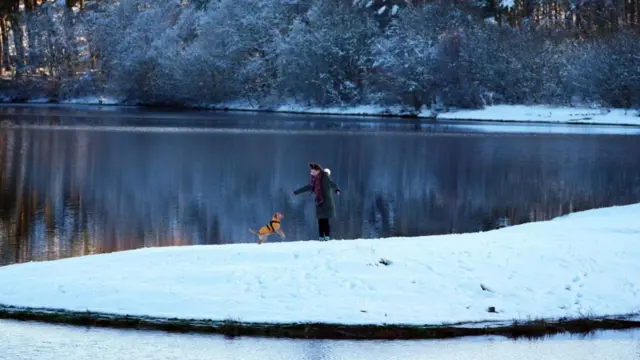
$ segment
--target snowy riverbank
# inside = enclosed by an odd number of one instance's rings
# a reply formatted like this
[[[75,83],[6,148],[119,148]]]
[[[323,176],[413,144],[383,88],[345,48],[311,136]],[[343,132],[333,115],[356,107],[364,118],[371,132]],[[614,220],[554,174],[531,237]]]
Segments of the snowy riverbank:
[[[554,124],[609,125],[640,126],[640,110],[634,109],[621,109],[574,107],[557,107],[542,105],[531,106],[527,105],[502,105],[488,106],[482,109],[468,110],[457,110],[435,113],[428,110],[416,111],[408,107],[400,106],[387,107],[375,105],[367,105],[347,107],[308,107],[296,105],[286,105],[274,107],[263,107],[247,102],[234,102],[227,104],[210,105],[202,104],[193,107],[199,109],[209,109],[233,111],[246,111],[305,114],[349,116],[400,117],[423,118],[427,119],[499,122],[509,122]],[[118,99],[105,97],[86,97],[61,101],[60,104],[71,105],[124,105]],[[33,104],[47,103],[49,99],[35,99],[27,102]]]
[[[438,114],[438,119],[457,120],[500,121],[553,123],[615,125],[640,126],[640,111],[631,109],[581,108],[538,106],[510,105],[500,105],[496,106],[492,106],[477,110],[462,110]]]
[[[441,120],[463,120],[472,121],[505,122],[542,123],[595,125],[611,125],[640,126],[640,111],[631,109],[586,108],[574,107],[556,107],[541,105],[536,106],[518,105],[504,105],[488,106],[482,109],[470,110],[457,110],[436,113],[428,110],[416,111],[409,108],[400,106],[390,107],[385,107],[373,105],[348,107],[305,107],[294,105],[279,106],[268,111],[287,113],[362,116],[400,117],[431,118]],[[256,111],[261,109],[247,104],[240,103],[227,106],[214,106],[213,108],[222,108],[230,110]]]
[[[478,321],[593,316],[640,312],[640,245],[640,204],[577,213],[547,222],[532,223],[483,233],[406,238],[320,242],[304,242],[153,248],[45,262],[0,267],[0,304],[21,307],[46,308],[185,319],[202,319],[284,323],[307,322],[353,324],[435,324]],[[390,260],[390,265],[381,264],[381,259]],[[496,313],[487,312],[488,307],[495,307]]]

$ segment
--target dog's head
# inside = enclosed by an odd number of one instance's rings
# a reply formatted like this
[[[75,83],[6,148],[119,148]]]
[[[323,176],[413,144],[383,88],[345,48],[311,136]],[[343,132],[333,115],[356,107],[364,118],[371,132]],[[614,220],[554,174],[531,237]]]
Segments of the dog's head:
[[[274,215],[274,217],[278,219],[279,220],[285,217],[284,216],[281,212],[276,212]]]

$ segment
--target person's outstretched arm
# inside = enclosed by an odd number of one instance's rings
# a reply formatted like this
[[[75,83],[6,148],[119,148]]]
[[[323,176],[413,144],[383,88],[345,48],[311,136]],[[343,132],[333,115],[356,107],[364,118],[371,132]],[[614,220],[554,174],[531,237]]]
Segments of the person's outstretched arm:
[[[298,195],[303,193],[311,191],[311,185],[309,184],[306,185],[298,189],[294,190],[294,195]]]

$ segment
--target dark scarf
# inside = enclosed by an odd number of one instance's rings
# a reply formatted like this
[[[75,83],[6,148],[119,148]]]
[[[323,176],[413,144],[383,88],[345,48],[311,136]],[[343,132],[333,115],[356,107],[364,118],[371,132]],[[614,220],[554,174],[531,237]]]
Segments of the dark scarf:
[[[321,172],[316,176],[312,176],[311,184],[312,190],[315,195],[315,200],[318,205],[322,203],[323,201],[322,188],[322,184],[323,178],[322,180],[323,173]]]

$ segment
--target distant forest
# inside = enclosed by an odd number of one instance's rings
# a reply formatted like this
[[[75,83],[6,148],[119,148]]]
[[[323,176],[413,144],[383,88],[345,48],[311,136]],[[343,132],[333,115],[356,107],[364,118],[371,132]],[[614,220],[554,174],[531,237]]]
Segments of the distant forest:
[[[15,101],[39,98],[59,100],[96,96],[114,97],[128,103],[199,106],[245,101],[257,106],[276,107],[286,102],[312,106],[401,105],[411,108],[479,107],[494,104],[596,105],[627,108],[640,106],[640,0],[454,0],[430,1],[383,0],[65,0],[0,0],[1,66],[0,95]]]

